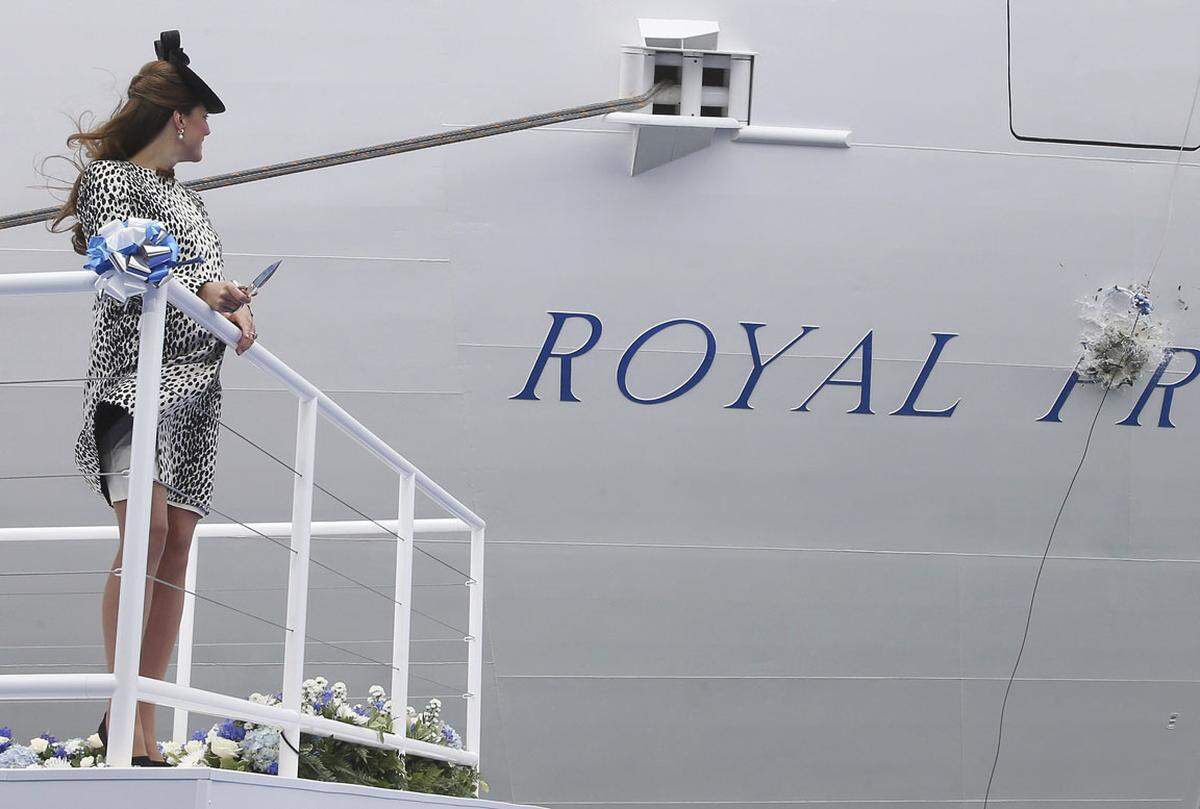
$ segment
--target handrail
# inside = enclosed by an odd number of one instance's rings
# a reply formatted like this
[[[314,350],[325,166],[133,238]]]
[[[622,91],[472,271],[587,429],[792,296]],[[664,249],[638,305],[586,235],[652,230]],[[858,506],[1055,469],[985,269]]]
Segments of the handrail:
[[[23,541],[62,541],[119,540],[119,528],[114,525],[70,526],[0,527],[0,542]],[[313,521],[311,531],[311,537],[376,536],[380,539],[394,539],[400,523],[395,519],[347,521]],[[230,523],[198,523],[194,533],[195,538],[259,538],[263,536],[290,537],[292,528],[291,522],[253,522],[244,524]],[[456,533],[470,530],[466,524],[455,518],[414,519],[414,533]]]
[[[398,472],[415,475],[418,488],[448,511],[477,529],[485,527],[484,521],[337,404],[330,398],[260,344],[256,342],[241,355],[296,392],[298,396],[316,398],[319,409],[326,418],[367,449]],[[200,323],[230,346],[235,346],[240,338],[240,330],[230,321],[216,312],[205,302],[180,284],[177,279],[171,278],[166,287],[168,301]]]
[[[186,736],[188,709],[246,719],[272,719],[296,746],[302,731],[478,767],[481,718],[484,521],[263,345],[256,343],[242,355],[298,396],[298,410],[292,521],[248,524],[206,524],[197,526],[196,536],[251,537],[257,534],[290,536],[287,631],[285,636],[283,705],[270,708],[190,686],[191,656],[198,543],[193,543],[187,564],[175,684],[139,675],[142,611],[157,413],[155,408],[137,408],[134,423],[129,502],[126,510],[125,551],[120,588],[114,672],[110,674],[0,675],[0,700],[111,697],[109,764],[130,766],[135,706],[139,700],[175,707],[175,738]],[[393,627],[392,674],[393,717],[399,721],[402,731],[378,737],[355,725],[300,714],[300,681],[303,672],[310,539],[314,536],[382,535],[397,542]],[[470,532],[469,609],[467,635],[467,723],[463,750],[427,743],[406,737],[412,576],[412,538],[418,533]],[[312,522],[311,505],[314,482],[315,424],[321,415],[399,474],[398,517],[392,520]],[[144,284],[140,323],[137,401],[158,401],[166,305],[174,305],[227,345],[237,345],[239,329],[172,276],[156,287]],[[94,292],[96,274],[85,271],[0,274],[0,296]],[[117,538],[117,526],[0,527],[0,542]],[[453,517],[415,520],[413,494],[419,489]],[[279,774],[296,778],[298,761],[290,749],[280,749]]]
[[[256,341],[242,356],[282,383],[300,397],[317,399],[319,409],[326,418],[378,458],[398,472],[415,475],[417,488],[444,508],[474,528],[485,528],[485,522],[407,459],[368,429],[310,382]],[[86,271],[0,274],[0,295],[85,292],[92,289],[97,275]],[[228,345],[235,347],[241,336],[238,328],[171,276],[164,283],[168,302],[187,314]]]

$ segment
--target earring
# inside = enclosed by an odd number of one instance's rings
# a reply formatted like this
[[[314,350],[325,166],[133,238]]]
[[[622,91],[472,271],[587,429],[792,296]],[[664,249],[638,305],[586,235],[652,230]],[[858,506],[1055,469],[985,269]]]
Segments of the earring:
[[[184,137],[184,129],[180,128],[178,131],[178,139],[182,140]]]

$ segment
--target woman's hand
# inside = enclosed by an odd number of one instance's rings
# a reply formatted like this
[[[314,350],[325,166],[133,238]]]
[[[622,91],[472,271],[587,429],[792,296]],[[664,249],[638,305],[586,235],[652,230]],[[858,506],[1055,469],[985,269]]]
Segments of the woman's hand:
[[[238,311],[242,305],[251,302],[251,297],[245,288],[231,281],[211,281],[201,285],[197,295],[214,310],[226,315]]]
[[[248,350],[256,339],[256,330],[253,321],[253,315],[248,306],[244,306],[229,314],[221,314],[241,329],[241,336],[236,347],[236,353],[240,356],[244,351]]]

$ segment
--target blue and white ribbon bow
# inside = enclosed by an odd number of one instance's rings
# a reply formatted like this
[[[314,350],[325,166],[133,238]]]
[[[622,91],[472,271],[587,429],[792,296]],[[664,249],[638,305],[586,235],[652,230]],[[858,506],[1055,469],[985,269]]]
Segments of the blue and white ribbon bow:
[[[89,238],[85,266],[99,274],[95,284],[96,289],[122,302],[145,291],[146,283],[157,287],[170,276],[172,269],[204,261],[200,256],[179,262],[179,246],[174,238],[160,221],[131,217],[124,220],[111,220]]]

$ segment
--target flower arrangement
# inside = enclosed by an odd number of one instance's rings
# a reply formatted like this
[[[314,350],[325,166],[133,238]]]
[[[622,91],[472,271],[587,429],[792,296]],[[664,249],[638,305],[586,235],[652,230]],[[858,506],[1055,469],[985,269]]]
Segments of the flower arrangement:
[[[298,751],[300,778],[398,789],[460,797],[475,797],[476,787],[488,792],[488,785],[479,775],[477,768],[338,740],[302,733]],[[164,759],[174,767],[211,767],[277,775],[280,744],[285,743],[278,728],[227,718],[205,731],[199,730],[184,744],[172,741],[158,744]],[[372,685],[367,703],[350,705],[345,684],[318,677],[303,681],[301,692],[301,711],[385,733],[393,733],[392,703],[381,686]],[[25,746],[11,744],[8,728],[0,728],[0,767],[73,767],[105,766],[102,745],[97,734],[87,739],[74,739],[61,743],[45,733]],[[441,719],[441,701],[433,697],[421,713],[406,705],[407,737],[458,749],[463,747],[459,733]],[[283,694],[253,693],[248,699],[260,705],[279,705]]]
[[[1114,286],[1097,290],[1090,300],[1079,301],[1083,308],[1081,317],[1085,324],[1082,339],[1083,355],[1076,369],[1082,379],[1102,383],[1110,388],[1133,384],[1147,366],[1156,367],[1162,361],[1169,339],[1165,325],[1151,316],[1152,308],[1148,288],[1142,285],[1128,287]]]
[[[47,733],[30,740],[28,746],[12,742],[12,731],[7,727],[0,727],[0,768],[39,768],[100,767],[106,766],[103,753],[104,745],[97,733],[87,738],[73,738],[62,742]]]

